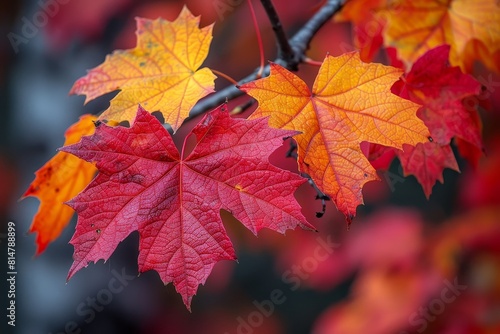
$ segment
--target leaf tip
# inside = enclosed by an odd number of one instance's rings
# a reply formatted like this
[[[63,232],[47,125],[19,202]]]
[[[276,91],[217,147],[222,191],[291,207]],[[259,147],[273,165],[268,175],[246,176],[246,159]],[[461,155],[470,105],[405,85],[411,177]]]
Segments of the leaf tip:
[[[48,245],[48,242],[46,241],[38,240],[41,238],[37,238],[36,242],[37,248],[36,246],[36,251],[34,255],[35,258],[40,256],[46,249]],[[30,230],[29,232],[31,233],[36,232]],[[41,232],[38,232],[38,236],[39,234]]]
[[[80,80],[81,82],[84,77],[80,77],[82,78],[77,79],[74,83],[72,87],[68,93],[69,96],[73,95],[77,95],[80,94],[81,90],[81,87]]]
[[[76,271],[72,268],[71,268],[66,278],[66,284],[68,284],[69,280],[74,276],[75,272]]]
[[[288,133],[283,137],[282,136],[282,140],[285,141],[289,139],[294,139],[294,136],[301,134],[303,134],[303,132],[302,131],[290,130],[284,130]],[[263,118],[269,119],[269,116],[267,116]]]
[[[355,218],[355,215],[351,213],[350,213],[346,215],[347,229],[348,232],[350,229],[350,227],[354,218]]]
[[[37,187],[32,184],[36,181],[33,181],[25,192],[17,201],[18,202],[19,202],[30,196],[36,196]]]
[[[188,313],[192,313],[191,304],[193,296],[194,295],[191,295],[187,296],[182,296],[182,298],[187,310],[190,312]]]

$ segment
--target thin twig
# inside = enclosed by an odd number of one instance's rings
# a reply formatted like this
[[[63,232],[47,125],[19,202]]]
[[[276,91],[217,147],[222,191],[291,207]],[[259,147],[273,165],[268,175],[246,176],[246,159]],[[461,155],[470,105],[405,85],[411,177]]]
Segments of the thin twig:
[[[256,101],[254,98],[250,98],[249,100],[242,104],[234,108],[230,113],[232,115],[236,115],[241,113],[245,111],[253,105]]]
[[[320,212],[316,212],[316,218],[320,218],[325,214],[326,210],[326,201],[330,201],[330,198],[321,191],[309,175],[304,173],[301,173],[302,176],[307,178],[308,182],[313,188],[316,192],[317,193],[316,198],[316,200],[321,200],[322,205],[322,209]]]
[[[295,141],[293,140],[291,140],[290,143],[290,147],[288,151],[286,153],[286,157],[290,157],[295,159],[296,161],[298,158],[297,149],[297,145]]]
[[[320,218],[325,214],[326,210],[326,201],[330,201],[330,198],[321,191],[312,179],[311,176],[306,173],[300,171],[300,175],[305,178],[306,178],[311,187],[316,191],[316,200],[321,200],[322,206],[322,210],[318,212],[316,212],[316,218]],[[290,157],[295,159],[296,161],[298,158],[297,149],[297,145],[295,141],[291,139],[290,143],[290,147],[286,154],[286,157]]]
[[[295,55],[302,61],[309,44],[316,33],[341,7],[345,0],[328,0],[314,16],[289,40],[289,44],[294,51]],[[197,116],[206,112],[223,103],[226,99],[231,100],[244,94],[244,92],[238,89],[237,86],[232,85],[222,89],[211,95],[199,101],[190,112],[190,118]],[[258,72],[258,69],[251,74],[239,81],[238,86],[248,82],[256,80]],[[262,77],[269,76],[269,65],[265,66]],[[274,62],[286,67],[286,65],[281,58],[277,58]]]
[[[290,45],[285,32],[281,23],[278,15],[271,0],[261,0],[262,5],[265,10],[270,21],[275,35],[278,48],[278,53],[277,57],[283,61],[286,65],[284,66],[288,69],[293,71],[297,71],[300,60],[301,59],[297,58],[294,51]]]
[[[259,48],[260,60],[260,65],[259,70],[257,74],[257,78],[263,77],[262,76],[264,68],[264,57],[265,59],[264,52],[263,44],[262,40],[259,27],[254,9],[252,4],[252,0],[247,0],[248,4],[251,14],[254,27],[256,34],[257,39]]]

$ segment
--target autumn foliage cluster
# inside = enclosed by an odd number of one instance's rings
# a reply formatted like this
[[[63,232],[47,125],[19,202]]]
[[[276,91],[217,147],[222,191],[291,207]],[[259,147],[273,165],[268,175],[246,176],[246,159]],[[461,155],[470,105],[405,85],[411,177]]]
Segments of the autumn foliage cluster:
[[[301,66],[319,65],[312,86],[281,59],[270,62],[263,75],[239,82],[235,86],[251,101],[256,101],[256,109],[247,118],[235,117],[227,104],[205,108],[203,117],[186,136],[180,151],[172,139],[195,107],[217,93],[213,80],[220,78],[219,72],[202,65],[210,52],[213,24],[200,27],[200,19],[185,6],[175,20],[137,18],[137,43],[134,48],[114,51],[104,61],[75,82],[70,94],[86,95],[85,103],[107,93],[119,90],[102,114],[83,116],[66,131],[64,145],[55,156],[36,172],[36,177],[24,195],[39,197],[41,204],[29,232],[36,232],[37,254],[41,254],[68,224],[74,212],[78,215],[76,230],[70,242],[74,247],[74,262],[69,271],[68,279],[91,262],[108,260],[120,242],[136,230],[139,234],[138,272],[156,270],[164,284],[172,282],[188,309],[199,285],[205,283],[215,264],[224,259],[235,260],[237,255],[220,216],[221,209],[228,212],[255,235],[264,227],[281,233],[297,227],[316,230],[300,210],[309,203],[300,202],[293,196],[299,186],[309,181],[316,188],[320,198],[331,200],[350,226],[363,199],[362,190],[369,181],[379,180],[378,172],[388,170],[395,157],[399,160],[405,176],[414,175],[428,199],[437,180],[443,183],[443,169],[459,170],[456,153],[476,168],[485,153],[478,99],[486,88],[473,74],[477,64],[493,72],[500,72],[500,8],[496,0],[399,1],[366,0],[333,1],[329,0],[314,8],[318,12],[329,6],[334,6],[328,22],[351,22],[356,50],[312,61],[307,54],[296,54]],[[392,282],[384,281],[384,272],[368,270],[365,278],[377,286],[359,285],[367,290],[317,324],[324,333],[340,330],[359,322],[342,316],[354,310],[361,317],[376,317],[369,308],[370,298],[377,299],[377,292],[413,301],[401,314],[409,314],[440,288],[433,271],[421,263],[415,263]],[[446,237],[437,237],[430,246],[423,247],[423,233],[416,222],[401,234],[408,237],[400,242],[415,245],[406,255],[373,254],[367,258],[356,254],[356,247],[342,249],[328,261],[334,270],[345,271],[325,283],[320,272],[310,278],[308,285],[330,286],[355,269],[341,266],[343,252],[356,259],[356,266],[372,268],[372,262],[382,261],[389,266],[398,266],[421,250],[431,263],[436,253],[449,251]],[[269,162],[269,156],[290,136],[296,145],[298,173],[277,167]],[[450,233],[472,243],[487,237],[495,225],[488,215],[472,237],[464,226]],[[417,290],[413,285],[425,284],[428,296],[392,295],[388,285],[398,285],[406,294]],[[390,215],[385,230],[398,230]],[[382,332],[372,328],[357,328],[358,332]],[[353,235],[367,233],[357,226]],[[446,272],[450,267],[441,263],[437,266]],[[370,236],[373,241],[382,236],[375,234]],[[398,325],[394,318],[387,323]],[[415,280],[425,276],[430,280]]]

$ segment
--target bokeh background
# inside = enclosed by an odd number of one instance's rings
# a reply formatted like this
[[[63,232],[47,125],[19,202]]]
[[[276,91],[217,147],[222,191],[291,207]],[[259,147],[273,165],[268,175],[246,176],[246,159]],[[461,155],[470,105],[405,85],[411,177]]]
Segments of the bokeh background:
[[[476,167],[458,157],[461,174],[447,170],[444,174],[445,183],[436,185],[428,201],[413,176],[404,178],[398,162],[393,162],[389,171],[380,173],[381,182],[372,182],[364,188],[365,204],[348,232],[343,217],[330,202],[323,218],[316,218],[315,212],[322,209],[313,189],[306,183],[296,194],[306,216],[320,232],[290,231],[285,236],[265,230],[257,238],[223,211],[226,227],[235,247],[239,263],[225,261],[216,265],[205,286],[201,286],[192,303],[192,313],[188,312],[172,285],[164,286],[155,271],[137,275],[138,236],[136,232],[124,240],[107,263],[91,264],[66,283],[67,272],[71,264],[73,249],[68,243],[74,231],[75,216],[61,237],[35,258],[35,236],[27,233],[39,202],[34,198],[18,201],[34,177],[33,173],[49,159],[63,143],[64,130],[85,113],[97,114],[105,110],[114,92],[83,106],[83,96],[67,96],[73,82],[104,60],[105,55],[116,49],[131,48],[135,43],[135,17],[175,19],[184,4],[194,13],[201,16],[203,26],[215,21],[214,38],[206,64],[239,80],[259,65],[259,50],[247,2],[243,0],[142,1],[134,0],[25,0],[0,3],[0,116],[0,247],[2,251],[2,310],[6,308],[6,223],[15,221],[17,232],[16,328],[8,327],[2,312],[1,332],[29,334],[46,333],[219,333],[291,333],[500,333],[500,133],[500,75],[476,63],[473,74],[484,86],[483,93],[475,100],[483,120],[486,154]],[[352,45],[350,24],[328,22],[313,41],[307,56],[320,62],[326,54],[339,55]],[[290,37],[319,7],[322,1],[275,0],[275,6]],[[7,38],[11,32],[21,35],[26,21],[32,22],[47,2],[57,3],[58,9],[16,49]],[[271,27],[258,1],[253,1],[263,36],[266,60],[275,59],[276,50]],[[285,157],[289,142],[271,156],[276,165],[296,170],[293,159]],[[311,84],[318,68],[302,64],[299,74]],[[175,136],[178,144],[195,123],[196,118],[183,126]],[[123,289],[110,289],[109,283],[121,275]],[[235,108],[249,98],[243,97],[229,103]],[[230,84],[222,78],[216,80],[216,89]],[[386,62],[386,54],[381,50],[376,61]],[[334,249],[324,246],[334,244]]]

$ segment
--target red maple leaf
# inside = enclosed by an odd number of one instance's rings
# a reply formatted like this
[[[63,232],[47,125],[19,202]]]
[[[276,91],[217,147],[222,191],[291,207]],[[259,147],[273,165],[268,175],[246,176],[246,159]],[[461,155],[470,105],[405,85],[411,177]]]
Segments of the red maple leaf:
[[[463,103],[464,99],[479,93],[481,86],[472,76],[462,73],[459,67],[451,67],[448,61],[450,49],[449,45],[443,45],[429,51],[416,61],[411,70],[392,86],[392,93],[422,105],[417,112],[417,116],[424,121],[432,136],[433,142],[419,144],[414,147],[405,146],[404,151],[394,150],[399,158],[405,175],[414,175],[422,186],[427,197],[431,194],[433,185],[439,180],[443,184],[443,169],[448,168],[459,171],[457,162],[450,146],[451,138],[459,138],[471,144],[479,150],[483,149],[481,133],[481,125],[477,114],[477,110]],[[371,144],[369,157],[373,160],[371,164],[380,164],[378,157],[371,152],[385,152],[393,148],[381,148],[375,145]]]
[[[266,118],[252,120],[232,119],[223,104],[205,116],[192,132],[196,136],[197,144],[189,155],[184,148],[180,154],[168,133],[157,119],[140,107],[132,127],[111,127],[100,123],[92,136],[82,138],[81,142],[61,149],[97,165],[99,173],[89,186],[68,204],[79,214],[76,231],[70,242],[75,247],[74,262],[69,272],[68,279],[91,261],[107,260],[120,242],[136,229],[140,235],[138,264],[140,272],[156,269],[165,285],[172,281],[188,309],[199,284],[203,285],[216,262],[225,259],[236,260],[235,252],[220,218],[220,209],[227,210],[255,234],[264,227],[283,233],[288,229],[298,227],[313,229],[303,216],[293,193],[305,180],[298,175],[271,165],[268,160],[269,155],[282,144],[282,138],[298,132],[268,128]]]
[[[479,93],[482,85],[471,76],[461,72],[459,67],[451,67],[448,61],[450,48],[447,44],[429,51],[416,61],[409,73],[393,85],[392,92],[397,95],[422,105],[417,114],[429,128],[433,140],[441,144],[448,144],[452,137],[457,136],[473,144],[482,149],[481,133],[474,115],[477,111],[463,104],[462,99]]]
[[[437,143],[432,142],[428,143],[418,144],[414,147],[406,144],[403,151],[397,152],[398,157],[402,165],[405,176],[410,175],[414,175],[422,187],[427,198],[429,198],[433,187],[437,180],[444,184],[443,173],[444,169],[447,168],[460,172],[459,167],[452,150],[450,144],[441,145]]]

